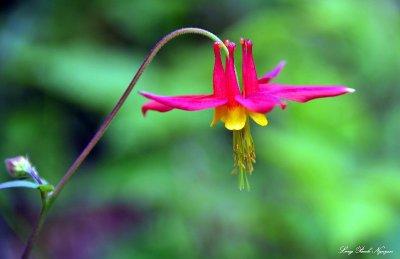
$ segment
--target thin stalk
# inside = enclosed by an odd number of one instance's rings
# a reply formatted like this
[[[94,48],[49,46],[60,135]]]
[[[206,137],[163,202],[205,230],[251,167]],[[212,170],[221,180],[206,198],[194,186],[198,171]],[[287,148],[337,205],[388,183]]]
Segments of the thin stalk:
[[[49,194],[47,199],[43,200],[41,212],[37,223],[33,229],[32,233],[29,238],[24,252],[22,258],[28,258],[35,243],[46,217],[48,211],[64,187],[75,173],[79,167],[102,137],[131,92],[144,71],[162,47],[171,40],[183,34],[199,34],[209,38],[214,41],[222,42],[217,36],[208,31],[198,28],[183,28],[174,31],[162,38],[152,49],[146,57],[134,76],[130,83],[112,110],[107,116],[95,134],[80,154],[75,160],[62,178],[56,186],[53,192]],[[221,43],[226,54],[228,54],[227,48]]]
[[[55,199],[64,186],[86,158],[93,148],[101,138],[124,103],[139,79],[143,72],[159,51],[165,44],[174,38],[181,35],[186,34],[200,34],[205,36],[215,41],[222,42],[217,36],[205,30],[197,28],[183,28],[170,33],[160,40],[153,48],[143,62],[133,78],[127,88],[105,120],[96,133],[82,152],[76,159],[67,171],[55,188],[55,189],[51,196],[51,202]]]
[[[32,249],[36,242],[41,229],[45,221],[47,214],[48,211],[50,207],[45,203],[43,203],[39,217],[29,238],[22,256],[21,258],[24,259],[30,258],[29,257],[32,250]]]
[[[47,193],[43,192],[41,192],[41,197],[42,205],[40,213],[37,221],[35,226],[34,227],[32,232],[30,235],[24,251],[22,256],[20,258],[25,259],[29,258],[31,252],[34,245],[35,244],[38,237],[40,231],[44,223],[47,216],[48,211],[50,207],[48,197],[49,197]]]

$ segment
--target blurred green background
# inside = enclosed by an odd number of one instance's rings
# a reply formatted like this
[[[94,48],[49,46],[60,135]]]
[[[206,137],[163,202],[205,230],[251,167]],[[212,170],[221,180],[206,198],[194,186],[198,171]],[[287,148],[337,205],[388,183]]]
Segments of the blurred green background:
[[[139,108],[146,101],[136,93],[138,89],[164,94],[210,93],[213,58],[212,42],[199,36],[184,36],[168,44],[144,73],[135,90],[101,141],[59,198],[43,230],[36,252],[38,258],[332,258],[345,256],[337,253],[342,245],[354,250],[357,245],[376,248],[383,246],[394,252],[393,259],[400,254],[400,78],[400,3],[394,0],[374,1],[283,1],[243,0],[164,1],[160,0],[82,1],[74,0],[36,1],[3,1],[0,13],[0,158],[27,154],[44,178],[55,184],[86,144],[127,85],[149,49],[164,35],[179,27],[198,26],[237,42],[241,36],[253,39],[255,58],[260,75],[285,58],[287,66],[276,81],[295,84],[342,84],[357,89],[355,94],[301,104],[290,103],[285,111],[277,109],[269,115],[270,125],[264,128],[253,125],[252,129],[257,152],[257,161],[251,181],[252,192],[239,192],[236,177],[230,175],[232,167],[231,133],[220,126],[209,128],[213,111],[150,113],[143,119]],[[29,190],[1,190],[0,195],[0,258],[13,258],[19,255],[40,207],[39,193]],[[4,167],[0,176],[0,182],[9,180]],[[240,69],[240,50],[235,58]]]

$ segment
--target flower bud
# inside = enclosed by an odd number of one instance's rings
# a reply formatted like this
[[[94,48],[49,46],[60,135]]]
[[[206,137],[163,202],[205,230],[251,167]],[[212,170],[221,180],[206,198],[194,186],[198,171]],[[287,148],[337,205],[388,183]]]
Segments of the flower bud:
[[[30,176],[33,168],[30,162],[26,157],[22,156],[18,156],[16,157],[10,158],[5,160],[5,163],[7,170],[11,177],[17,178],[21,178]]]

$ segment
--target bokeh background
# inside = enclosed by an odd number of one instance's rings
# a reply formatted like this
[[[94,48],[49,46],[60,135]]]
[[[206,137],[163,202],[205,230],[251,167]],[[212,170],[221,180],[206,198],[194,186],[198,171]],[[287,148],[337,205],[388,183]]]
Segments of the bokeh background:
[[[337,258],[340,246],[384,247],[394,252],[393,259],[400,254],[400,78],[400,3],[392,0],[374,1],[298,1],[230,0],[216,1],[158,0],[82,1],[74,0],[32,1],[2,1],[0,15],[0,158],[27,154],[43,176],[54,185],[86,144],[127,85],[148,51],[162,36],[179,27],[198,26],[237,42],[241,36],[253,39],[255,58],[260,75],[285,58],[287,66],[276,81],[295,84],[343,84],[358,90],[355,94],[315,101],[305,104],[290,103],[285,112],[277,109],[269,115],[270,125],[264,128],[253,125],[252,129],[257,151],[257,163],[251,179],[251,192],[238,192],[236,177],[231,175],[232,165],[231,134],[220,125],[212,130],[209,126],[213,111],[152,113],[143,119],[139,107],[146,101],[136,93],[138,89],[164,94],[210,93],[213,58],[211,41],[196,35],[184,36],[168,44],[144,73],[136,88],[102,140],[58,199],[43,230],[35,254],[39,258]],[[40,207],[39,194],[33,190],[14,190],[0,191],[0,258],[18,257]],[[3,167],[0,182],[10,180]],[[240,70],[240,51],[237,52],[237,65]]]

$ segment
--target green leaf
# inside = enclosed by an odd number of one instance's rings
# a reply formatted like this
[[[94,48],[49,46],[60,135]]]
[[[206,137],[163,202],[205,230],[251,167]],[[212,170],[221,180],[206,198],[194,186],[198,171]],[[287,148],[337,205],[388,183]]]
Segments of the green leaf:
[[[0,189],[13,188],[20,188],[18,187],[25,188],[31,188],[35,189],[39,187],[40,185],[29,181],[21,180],[17,180],[15,181],[11,181],[3,183],[0,184]]]

